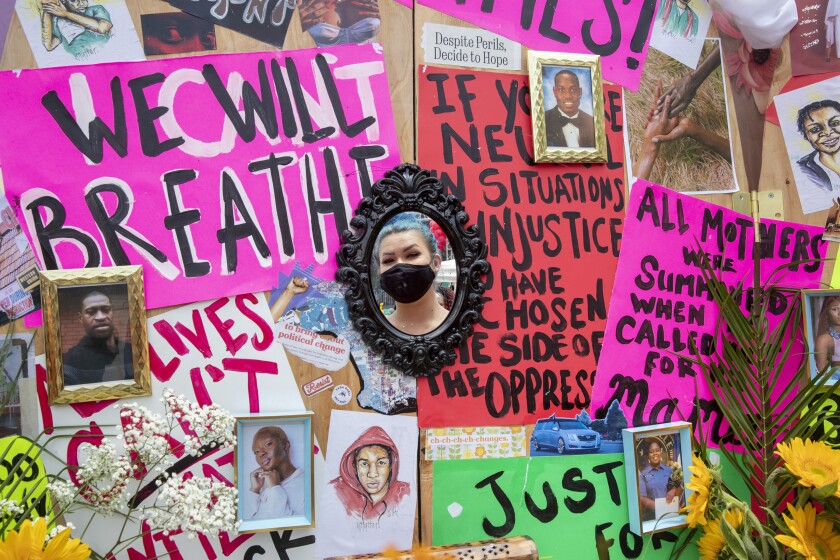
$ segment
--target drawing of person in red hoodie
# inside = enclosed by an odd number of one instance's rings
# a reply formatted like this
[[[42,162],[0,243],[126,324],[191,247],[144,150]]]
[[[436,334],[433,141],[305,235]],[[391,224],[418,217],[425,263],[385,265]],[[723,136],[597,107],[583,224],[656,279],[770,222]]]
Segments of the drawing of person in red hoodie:
[[[377,521],[387,513],[394,514],[397,506],[411,492],[409,483],[397,480],[399,472],[399,455],[395,443],[381,427],[373,426],[362,433],[360,437],[344,452],[339,465],[339,476],[330,482],[348,515],[367,521]]]

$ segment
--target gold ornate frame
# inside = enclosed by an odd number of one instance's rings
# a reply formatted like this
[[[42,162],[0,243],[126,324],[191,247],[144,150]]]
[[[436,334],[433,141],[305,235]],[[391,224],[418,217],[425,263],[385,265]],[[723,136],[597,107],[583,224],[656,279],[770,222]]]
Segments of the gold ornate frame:
[[[238,529],[238,533],[254,533],[315,527],[314,460],[314,447],[315,443],[312,422],[314,414],[311,410],[295,412],[236,417],[234,432],[236,440],[236,449],[234,455],[234,486],[239,492],[239,501],[237,507],[237,516],[241,523]],[[305,510],[303,514],[272,518],[244,519],[242,515],[250,477],[250,472],[240,473],[245,465],[245,455],[251,453],[252,443],[244,441],[246,427],[255,427],[276,426],[284,429],[291,424],[301,424],[303,429],[303,464],[297,466],[303,471],[305,479],[304,490]]]
[[[537,51],[528,51],[528,68],[531,87],[531,114],[533,133],[534,159],[539,163],[549,162],[558,163],[605,162],[607,154],[603,100],[603,87],[599,56],[578,54]],[[591,93],[593,109],[595,146],[591,148],[549,147],[547,143],[545,116],[545,102],[542,84],[544,66],[556,66],[589,69],[591,81]]]
[[[151,387],[143,278],[141,265],[115,267],[46,271],[41,271],[41,290],[48,387],[50,404],[74,403],[151,395]],[[61,349],[61,329],[58,291],[60,287],[124,283],[128,286],[129,327],[132,349],[132,361],[134,373],[134,381],[112,381],[68,387],[64,386],[64,367]]]

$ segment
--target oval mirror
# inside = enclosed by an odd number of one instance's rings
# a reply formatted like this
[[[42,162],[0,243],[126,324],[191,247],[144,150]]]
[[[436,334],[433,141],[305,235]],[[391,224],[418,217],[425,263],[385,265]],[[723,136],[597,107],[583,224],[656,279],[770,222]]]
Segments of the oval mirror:
[[[372,187],[372,195],[362,199],[351,222],[352,229],[342,234],[343,243],[337,255],[339,267],[336,278],[345,284],[348,312],[355,328],[372,348],[380,353],[384,362],[407,374],[415,376],[436,374],[444,366],[454,363],[456,350],[470,335],[483,307],[484,277],[489,271],[489,264],[485,259],[486,247],[474,225],[467,226],[468,216],[457,197],[445,194],[442,184],[427,171],[410,164],[404,164],[390,171]]]
[[[451,243],[439,224],[421,212],[400,212],[392,217],[377,233],[370,261],[371,285],[378,308],[388,322],[398,330],[409,335],[425,335],[437,329],[447,318],[454,303],[457,286],[457,275]]]

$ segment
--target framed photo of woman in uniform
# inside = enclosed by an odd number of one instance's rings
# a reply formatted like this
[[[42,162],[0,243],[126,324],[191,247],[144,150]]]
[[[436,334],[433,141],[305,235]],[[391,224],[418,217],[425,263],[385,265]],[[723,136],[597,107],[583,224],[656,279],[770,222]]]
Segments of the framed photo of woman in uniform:
[[[307,411],[278,415],[262,415],[237,418],[235,428],[237,446],[234,461],[235,484],[239,495],[237,517],[242,522],[238,530],[241,534],[275,530],[314,527],[313,470],[313,458],[314,440],[312,428],[312,413]]]
[[[570,163],[579,162],[606,162],[606,141],[602,83],[599,56],[589,55],[529,51],[528,64],[531,89],[534,158],[536,162]]]
[[[810,377],[813,379],[829,368],[840,368],[840,290],[830,289],[802,290],[805,341],[809,352],[810,368]],[[838,369],[826,379],[826,385],[835,385],[840,379],[840,369]]]
[[[687,422],[673,422],[622,430],[622,436],[625,459],[630,528],[637,535],[642,535],[687,526],[686,515],[680,512],[687,502],[689,474],[685,463],[691,461],[691,424]]]

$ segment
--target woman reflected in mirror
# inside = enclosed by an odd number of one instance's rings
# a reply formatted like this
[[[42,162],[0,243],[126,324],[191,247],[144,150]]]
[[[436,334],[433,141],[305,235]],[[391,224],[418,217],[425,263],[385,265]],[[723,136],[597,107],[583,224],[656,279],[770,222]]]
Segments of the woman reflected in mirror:
[[[448,314],[447,309],[440,305],[435,288],[435,278],[442,265],[442,258],[438,250],[437,242],[428,224],[407,214],[399,214],[390,220],[380,232],[374,245],[373,255],[374,267],[379,272],[379,285],[395,302],[395,310],[386,318],[394,327],[406,334],[413,335],[424,335],[434,330],[443,323]]]

